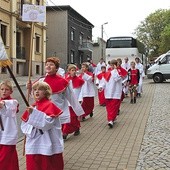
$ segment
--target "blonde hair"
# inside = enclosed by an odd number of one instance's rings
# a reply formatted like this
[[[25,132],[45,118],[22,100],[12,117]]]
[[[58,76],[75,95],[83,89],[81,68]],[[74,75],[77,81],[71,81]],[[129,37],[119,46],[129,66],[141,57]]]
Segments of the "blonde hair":
[[[133,61],[132,60],[130,64],[132,64],[136,65],[137,64]]]
[[[8,87],[12,92],[13,90],[13,86],[12,82],[8,80],[5,80],[1,82],[0,85],[0,89],[2,85],[4,85]]]
[[[37,89],[42,90],[45,92],[45,97],[47,97],[49,99],[52,93],[52,91],[49,85],[45,82],[35,82],[37,83],[33,84],[32,88],[33,90]]]
[[[67,71],[68,70],[69,71],[74,68],[75,69],[77,69],[76,65],[73,64],[69,64],[68,67]]]

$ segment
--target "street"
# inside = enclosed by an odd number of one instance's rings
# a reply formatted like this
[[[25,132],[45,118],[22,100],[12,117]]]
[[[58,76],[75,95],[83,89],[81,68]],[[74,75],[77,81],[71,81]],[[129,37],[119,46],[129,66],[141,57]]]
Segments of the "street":
[[[18,124],[19,128],[18,126],[19,134],[18,133],[19,137],[20,139],[23,135],[20,128],[21,120],[21,116],[24,111],[25,111],[26,107],[26,105],[23,100],[17,88],[15,86],[14,88],[13,95],[12,93],[13,98],[17,99],[19,103],[19,112],[17,114],[17,120]],[[26,95],[26,86],[20,86],[24,94]],[[31,105],[32,101],[30,98],[30,103]]]
[[[168,113],[170,109],[170,87],[169,89],[170,82],[166,82],[161,84],[155,84],[151,80],[145,79],[143,87],[143,94],[141,98],[138,98],[136,104],[129,104],[130,100],[129,97],[124,100],[121,107],[121,111],[116,123],[114,125],[113,129],[109,129],[107,125],[105,108],[98,105],[98,101],[96,97],[95,103],[94,118],[89,118],[85,121],[81,123],[81,132],[80,136],[69,135],[68,139],[65,142],[64,158],[65,164],[65,170],[141,170],[170,170],[169,157],[170,150],[169,147],[170,142],[169,125],[170,114]],[[25,170],[25,157],[22,156],[23,144],[23,140],[17,144],[20,163],[20,169]]]

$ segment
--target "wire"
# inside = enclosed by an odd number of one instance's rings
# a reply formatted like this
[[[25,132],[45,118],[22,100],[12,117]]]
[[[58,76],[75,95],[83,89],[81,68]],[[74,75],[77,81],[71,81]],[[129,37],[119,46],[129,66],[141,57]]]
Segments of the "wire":
[[[68,20],[76,25],[85,29],[89,31],[93,30],[92,29],[85,27],[84,27],[81,25],[77,23],[72,20],[68,19]],[[50,7],[51,9],[57,13],[58,13],[57,9],[56,11],[51,5]],[[81,23],[83,23],[82,21]],[[62,9],[62,11],[63,11],[63,10]],[[92,26],[91,25],[91,27],[92,27]]]
[[[87,24],[75,18],[69,14],[68,15],[69,17],[79,22],[80,23],[89,27],[93,27],[93,25]],[[56,5],[52,0],[49,0],[51,3],[61,11],[64,11],[61,7]],[[52,6],[48,6],[51,7],[54,11],[59,12],[52,7]],[[78,25],[78,24],[71,20],[70,21],[72,22]],[[86,28],[86,29],[91,30],[90,28]],[[88,21],[87,18],[86,20]],[[83,16],[82,15],[82,17],[83,17]]]

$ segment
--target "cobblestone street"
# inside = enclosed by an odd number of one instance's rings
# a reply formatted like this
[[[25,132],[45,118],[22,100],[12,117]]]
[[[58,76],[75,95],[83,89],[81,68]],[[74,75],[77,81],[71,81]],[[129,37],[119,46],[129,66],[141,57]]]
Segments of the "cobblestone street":
[[[138,162],[136,170],[170,170],[170,122],[170,83],[165,83],[161,84],[156,84],[156,88],[155,91],[152,105],[148,121],[146,127],[144,138],[142,144]]]
[[[144,92],[141,98],[137,98],[137,104],[130,104],[130,97],[126,98],[122,104],[121,111],[116,123],[114,125],[113,129],[109,129],[107,125],[105,108],[98,105],[97,97],[95,103],[94,118],[89,118],[85,121],[81,123],[81,132],[80,136],[76,136],[70,135],[65,142],[64,160],[65,162],[65,170],[136,170],[166,170],[170,169],[169,162],[169,144],[170,140],[168,132],[169,130],[169,123],[168,125],[170,114],[167,113],[170,109],[170,92],[169,83],[157,84],[152,83],[152,80],[145,79],[143,89]],[[22,155],[23,141],[20,141],[17,145],[20,163],[20,169],[25,170],[25,159]]]

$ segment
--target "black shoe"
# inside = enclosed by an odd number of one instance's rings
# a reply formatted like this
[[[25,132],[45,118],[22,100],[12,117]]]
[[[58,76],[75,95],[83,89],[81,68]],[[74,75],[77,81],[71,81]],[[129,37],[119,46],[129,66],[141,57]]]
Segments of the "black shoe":
[[[137,93],[137,97],[141,97],[141,93]]]
[[[93,117],[93,113],[94,112],[90,113],[90,117]]]
[[[84,117],[83,116],[81,121],[85,121],[87,119]]]
[[[80,130],[78,130],[74,132],[74,136],[78,136],[80,134]]]
[[[134,103],[136,103],[136,97],[134,97]]]
[[[113,128],[113,124],[112,123],[108,123],[109,128]]]
[[[63,134],[63,139],[66,140],[68,135],[69,134]]]
[[[108,124],[109,127],[112,128],[113,128],[113,123],[110,121]]]
[[[133,104],[133,99],[131,99],[130,103]]]
[[[120,113],[120,110],[119,108],[117,115],[121,114]]]

